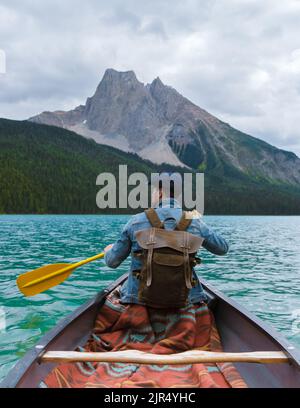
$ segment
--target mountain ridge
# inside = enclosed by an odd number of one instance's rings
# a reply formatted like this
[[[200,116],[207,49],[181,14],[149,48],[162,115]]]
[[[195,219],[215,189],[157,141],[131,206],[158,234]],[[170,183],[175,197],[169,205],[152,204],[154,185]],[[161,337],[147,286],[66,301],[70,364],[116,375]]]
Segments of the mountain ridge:
[[[119,72],[113,69],[107,69],[93,96],[88,98],[85,105],[81,105],[70,111],[45,112],[29,119],[34,122],[66,128],[102,144],[108,144],[124,151],[137,153],[141,157],[158,164],[166,162],[173,165],[204,171],[221,176],[230,172],[275,183],[300,185],[300,160],[294,153],[279,149],[259,139],[239,131],[188,100],[173,88],[164,84],[158,76],[151,83],[145,85],[137,79],[134,71]]]

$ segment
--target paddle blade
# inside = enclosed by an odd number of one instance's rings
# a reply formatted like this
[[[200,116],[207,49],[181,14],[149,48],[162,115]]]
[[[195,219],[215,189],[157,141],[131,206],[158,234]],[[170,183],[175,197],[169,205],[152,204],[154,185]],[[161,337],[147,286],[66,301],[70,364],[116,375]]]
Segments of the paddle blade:
[[[61,274],[55,275],[55,274],[67,267],[71,266],[70,264],[62,263],[60,264],[55,264],[44,266],[32,271],[25,273],[21,275],[17,278],[17,284],[20,291],[26,296],[33,296],[40,293],[45,291],[61,283],[66,280],[76,267],[72,268],[65,272]],[[39,281],[42,277],[43,281]]]

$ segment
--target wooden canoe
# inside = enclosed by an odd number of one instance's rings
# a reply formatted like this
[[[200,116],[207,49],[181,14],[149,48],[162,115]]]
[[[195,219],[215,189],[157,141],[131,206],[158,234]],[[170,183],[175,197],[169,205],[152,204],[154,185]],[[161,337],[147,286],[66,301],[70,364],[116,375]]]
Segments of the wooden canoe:
[[[283,337],[234,301],[228,298],[205,281],[200,279],[209,299],[209,306],[213,311],[221,338],[224,351],[233,353],[266,351],[275,352],[283,351],[288,358],[287,362],[273,363],[274,364],[240,362],[234,364],[246,382],[249,387],[259,388],[263,387],[280,388],[300,388],[300,352]],[[124,275],[66,318],[59,322],[57,326],[40,339],[37,345],[29,351],[25,355],[15,366],[0,385],[1,388],[36,388],[49,372],[54,368],[57,363],[49,362],[41,362],[41,356],[50,351],[71,351],[85,344],[92,330],[96,316],[107,295],[128,278]]]

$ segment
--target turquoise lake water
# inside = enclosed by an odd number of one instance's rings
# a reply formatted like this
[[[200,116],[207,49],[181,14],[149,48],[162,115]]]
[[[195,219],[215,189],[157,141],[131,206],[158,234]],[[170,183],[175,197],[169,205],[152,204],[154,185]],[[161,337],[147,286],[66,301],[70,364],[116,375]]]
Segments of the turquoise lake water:
[[[108,269],[102,260],[87,265],[76,270],[67,281],[43,294],[30,298],[24,298],[18,291],[15,281],[18,275],[46,264],[65,262],[75,262],[99,253],[109,243],[114,242],[128,218],[127,216],[47,216],[23,215],[7,216],[0,216],[0,380],[24,353],[46,332],[65,316],[128,269],[129,261],[124,262],[117,270]],[[230,244],[230,252],[224,257],[218,257],[202,250],[203,265],[198,270],[199,274],[226,294],[233,298],[279,331],[295,345],[300,348],[300,217],[213,216],[204,217],[204,221],[224,236]]]

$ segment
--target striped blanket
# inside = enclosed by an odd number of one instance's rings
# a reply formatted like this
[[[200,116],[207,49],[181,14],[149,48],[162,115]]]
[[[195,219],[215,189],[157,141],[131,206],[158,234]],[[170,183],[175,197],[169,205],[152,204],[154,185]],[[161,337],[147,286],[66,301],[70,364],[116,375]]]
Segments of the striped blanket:
[[[82,351],[115,351],[135,349],[157,354],[168,354],[195,349],[211,351],[222,351],[220,338],[214,322],[213,315],[205,304],[191,305],[181,309],[153,309],[138,305],[122,305],[119,301],[119,288],[108,296],[97,317],[92,335]],[[223,388],[233,387],[238,388],[248,387],[231,363],[206,364],[166,365],[141,365],[118,363],[65,363],[58,366],[49,374],[41,385],[42,387],[59,388],[83,388],[87,387],[114,388],[150,387]]]

